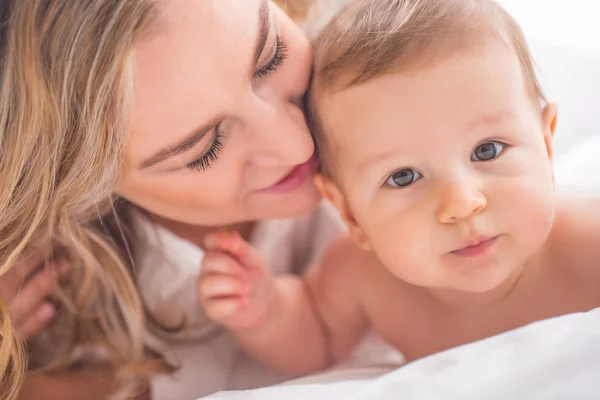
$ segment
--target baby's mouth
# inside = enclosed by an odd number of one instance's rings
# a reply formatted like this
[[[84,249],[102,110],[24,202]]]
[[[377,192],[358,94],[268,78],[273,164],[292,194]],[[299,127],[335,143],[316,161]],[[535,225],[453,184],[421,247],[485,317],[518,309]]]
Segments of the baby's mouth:
[[[456,250],[449,252],[452,254],[463,257],[474,257],[483,254],[492,247],[495,243],[498,237],[498,235],[494,236],[478,236],[468,241],[462,245]]]

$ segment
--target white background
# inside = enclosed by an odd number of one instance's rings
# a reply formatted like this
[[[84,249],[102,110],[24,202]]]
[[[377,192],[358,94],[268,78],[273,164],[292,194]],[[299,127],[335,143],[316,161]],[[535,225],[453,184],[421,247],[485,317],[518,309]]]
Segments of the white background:
[[[557,102],[559,106],[559,117],[555,143],[558,159],[576,142],[582,138],[593,135],[600,135],[600,0],[498,0],[519,22],[529,42],[538,70],[538,74],[544,90],[551,101]]]

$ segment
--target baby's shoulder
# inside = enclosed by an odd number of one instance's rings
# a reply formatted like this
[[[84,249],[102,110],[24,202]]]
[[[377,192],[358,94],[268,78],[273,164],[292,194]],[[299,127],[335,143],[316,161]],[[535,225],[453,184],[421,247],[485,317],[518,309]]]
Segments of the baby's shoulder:
[[[575,196],[558,198],[556,218],[548,244],[550,248],[549,252],[553,259],[569,268],[591,268],[600,275],[600,263],[596,260],[600,259],[600,197],[594,196]]]

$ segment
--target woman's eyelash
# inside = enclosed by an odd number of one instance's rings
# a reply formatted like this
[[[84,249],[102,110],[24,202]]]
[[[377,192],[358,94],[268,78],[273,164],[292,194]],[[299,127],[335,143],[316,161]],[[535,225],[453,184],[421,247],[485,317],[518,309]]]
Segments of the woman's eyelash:
[[[259,70],[254,73],[255,77],[261,78],[266,76],[275,71],[283,62],[287,58],[287,54],[288,48],[285,42],[277,35],[276,50],[274,55],[270,62]]]
[[[224,136],[218,127],[215,130],[215,135],[211,146],[207,152],[198,159],[188,164],[186,167],[192,171],[199,172],[207,170],[212,164],[217,159],[218,155],[222,149]]]

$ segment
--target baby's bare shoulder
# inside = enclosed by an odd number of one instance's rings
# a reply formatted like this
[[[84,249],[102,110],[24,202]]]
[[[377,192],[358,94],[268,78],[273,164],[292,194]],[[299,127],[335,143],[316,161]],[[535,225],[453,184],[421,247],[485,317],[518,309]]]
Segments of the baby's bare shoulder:
[[[600,265],[597,261],[600,257],[600,197],[585,196],[587,197],[563,197],[558,199],[556,218],[552,233],[548,243],[553,258],[569,268],[594,269],[600,277]]]
[[[330,305],[335,305],[336,310],[346,309],[349,307],[354,310],[362,307],[363,292],[359,289],[364,285],[360,284],[365,281],[372,262],[375,257],[354,243],[350,237],[344,235],[335,240],[325,252],[319,263],[308,271],[305,277],[308,283],[313,289],[319,300]]]

